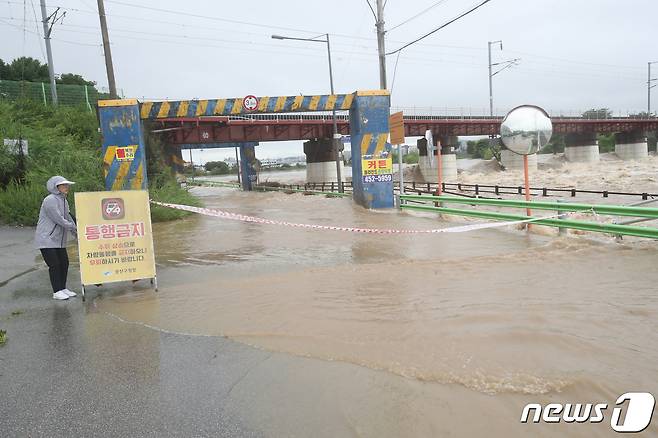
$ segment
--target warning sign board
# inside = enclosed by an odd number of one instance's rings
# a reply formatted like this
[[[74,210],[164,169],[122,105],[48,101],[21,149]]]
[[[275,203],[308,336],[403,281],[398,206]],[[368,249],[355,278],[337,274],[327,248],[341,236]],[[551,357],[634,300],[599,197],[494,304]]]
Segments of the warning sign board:
[[[142,190],[128,190],[126,191],[76,192],[75,197],[81,279],[83,285],[151,278],[156,276],[148,191]]]
[[[392,144],[403,144],[405,140],[404,131],[404,127],[403,112],[397,112],[390,115],[389,120],[390,142]]]

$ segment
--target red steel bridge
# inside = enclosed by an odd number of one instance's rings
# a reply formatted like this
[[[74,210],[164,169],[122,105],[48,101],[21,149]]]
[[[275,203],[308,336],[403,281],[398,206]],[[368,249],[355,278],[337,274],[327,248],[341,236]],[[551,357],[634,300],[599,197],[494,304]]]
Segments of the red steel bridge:
[[[257,114],[234,116],[178,117],[154,119],[148,127],[152,131],[166,135],[168,143],[173,144],[278,141],[331,138],[333,134],[333,119],[330,114]],[[431,130],[435,136],[497,135],[503,118],[483,116],[431,116],[416,115],[404,117],[406,137],[425,136],[426,130]],[[601,119],[565,117],[552,117],[554,133],[562,134],[579,133],[612,133],[653,131],[658,130],[658,118],[637,118],[631,116]],[[349,116],[341,113],[337,118],[337,129],[341,135],[350,135]]]

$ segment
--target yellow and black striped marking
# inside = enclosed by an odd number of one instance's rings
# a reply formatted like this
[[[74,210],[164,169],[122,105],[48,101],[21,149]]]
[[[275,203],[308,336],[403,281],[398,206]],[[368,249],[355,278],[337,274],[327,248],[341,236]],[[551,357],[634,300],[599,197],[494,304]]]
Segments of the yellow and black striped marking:
[[[142,157],[144,147],[136,144],[131,146],[134,155],[128,160],[122,160],[117,158],[117,150],[121,147],[110,145],[104,149],[103,165],[106,187],[109,190],[144,189],[146,180],[145,176],[145,162]]]
[[[258,103],[256,109],[250,111],[244,108],[242,98],[171,101],[148,101],[141,103],[140,114],[142,119],[177,118],[208,116],[222,116],[265,113],[281,113],[315,111],[349,110],[352,104],[354,94],[339,94],[335,95],[284,96],[274,97],[265,96],[258,98]]]
[[[361,144],[361,156],[379,157],[384,150],[388,150],[386,148],[388,136],[388,133],[366,133],[362,135]]]

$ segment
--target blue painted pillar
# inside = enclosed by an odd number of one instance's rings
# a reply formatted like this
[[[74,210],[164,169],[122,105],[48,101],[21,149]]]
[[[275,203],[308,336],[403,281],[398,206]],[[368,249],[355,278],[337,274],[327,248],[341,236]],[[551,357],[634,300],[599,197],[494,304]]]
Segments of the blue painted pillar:
[[[257,181],[257,179],[255,149],[255,143],[240,143],[240,158],[241,162],[240,164],[242,189],[246,191],[251,191],[253,186]]]
[[[102,140],[103,167],[106,190],[148,189],[147,176],[146,152],[138,103],[136,99],[123,99],[121,100],[104,100],[98,101],[98,106]]]
[[[387,141],[389,132],[390,96],[387,90],[376,90],[374,91],[357,91],[354,95],[350,112],[350,124],[353,190],[353,198],[359,205],[373,209],[394,207],[393,178],[391,146]]]

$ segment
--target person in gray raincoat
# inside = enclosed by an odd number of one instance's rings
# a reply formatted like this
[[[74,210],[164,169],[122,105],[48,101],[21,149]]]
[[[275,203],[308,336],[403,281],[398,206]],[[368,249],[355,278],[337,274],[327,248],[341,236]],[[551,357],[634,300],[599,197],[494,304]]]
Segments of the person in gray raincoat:
[[[53,292],[53,298],[59,300],[65,300],[71,297],[75,297],[76,293],[68,289],[66,285],[69,263],[68,254],[66,248],[69,233],[77,237],[77,230],[75,220],[71,215],[66,197],[69,191],[70,185],[74,183],[61,176],[54,176],[47,181],[46,186],[50,194],[46,196],[42,203],[35,234],[35,246],[40,250],[44,260],[49,268],[49,274]]]

